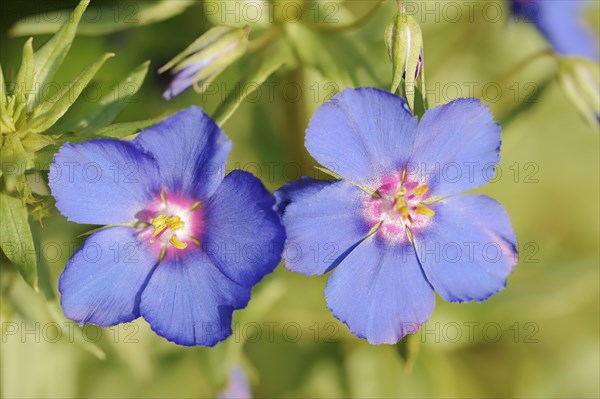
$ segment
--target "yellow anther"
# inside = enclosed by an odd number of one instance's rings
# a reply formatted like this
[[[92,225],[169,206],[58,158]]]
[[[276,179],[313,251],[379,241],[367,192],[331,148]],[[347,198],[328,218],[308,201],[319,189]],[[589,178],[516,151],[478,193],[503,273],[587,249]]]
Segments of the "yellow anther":
[[[415,196],[420,197],[428,191],[428,185],[426,184],[424,184],[414,189],[413,191],[415,195]]]
[[[179,216],[174,216],[172,217],[167,219],[166,223],[170,230],[174,231],[184,227],[184,223]]]
[[[200,201],[198,201],[194,203],[190,209],[190,211],[193,211],[200,207],[202,204],[202,202]]]
[[[413,193],[416,195],[414,196],[420,197],[425,194],[428,190],[429,189],[427,184],[422,184],[424,185],[419,186],[413,190]]]
[[[160,234],[168,227],[167,224],[167,217],[163,215],[160,215],[154,219],[151,223],[155,228],[152,236],[156,236]]]
[[[399,190],[398,189],[394,195],[395,200],[396,199],[405,196],[407,191],[405,187],[401,187]]]
[[[169,241],[169,243],[178,249],[185,249],[188,245],[189,244],[179,241],[179,240],[174,234]]]
[[[404,197],[399,197],[395,199],[395,200],[393,208],[394,210],[399,211],[403,208],[406,207],[407,203]]]
[[[403,218],[407,218],[409,216],[410,212],[408,208],[409,207],[404,206],[400,208],[400,211]]]
[[[182,228],[186,225],[179,216],[166,217],[165,215],[158,215],[151,223],[155,228],[153,233],[153,237],[156,237],[164,233],[167,229],[173,232]],[[174,247],[178,249],[182,249],[186,248],[188,244],[182,242],[173,234],[169,241]],[[155,238],[150,241],[154,242]]]
[[[158,227],[162,225],[166,225],[167,217],[163,215],[160,215],[154,219],[151,223],[153,226]]]
[[[424,216],[428,217],[432,217],[435,215],[435,211],[421,204],[418,204],[415,210],[415,212]]]

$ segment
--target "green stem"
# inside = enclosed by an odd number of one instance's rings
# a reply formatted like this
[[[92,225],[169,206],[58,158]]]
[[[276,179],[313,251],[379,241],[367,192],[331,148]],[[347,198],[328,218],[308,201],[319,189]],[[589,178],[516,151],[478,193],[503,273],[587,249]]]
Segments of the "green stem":
[[[550,49],[547,49],[542,51],[531,54],[511,68],[508,72],[493,80],[494,82],[498,82],[500,84],[505,82],[528,66],[535,61],[544,57],[549,56],[556,60],[557,56],[555,52]]]
[[[343,31],[353,29],[360,26],[370,18],[383,4],[387,0],[378,0],[376,4],[364,14],[351,23],[343,25],[336,25],[318,24],[316,23],[312,25],[316,30],[330,33]]]

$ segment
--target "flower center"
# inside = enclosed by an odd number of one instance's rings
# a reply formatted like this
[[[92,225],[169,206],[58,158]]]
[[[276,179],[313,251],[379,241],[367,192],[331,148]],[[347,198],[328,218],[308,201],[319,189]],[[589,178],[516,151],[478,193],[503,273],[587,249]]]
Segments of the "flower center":
[[[379,197],[369,197],[365,204],[365,217],[370,225],[374,225],[381,223],[377,233],[387,241],[393,243],[399,243],[410,239],[409,234],[430,224],[435,211],[423,203],[428,197],[429,188],[427,184],[409,180],[405,173],[399,172],[384,179],[381,185],[376,191]]]
[[[170,252],[184,250],[191,245],[202,246],[200,241],[204,224],[202,208],[202,202],[174,195],[167,195],[163,190],[158,197],[136,216],[142,223],[143,234],[156,249],[161,261]]]

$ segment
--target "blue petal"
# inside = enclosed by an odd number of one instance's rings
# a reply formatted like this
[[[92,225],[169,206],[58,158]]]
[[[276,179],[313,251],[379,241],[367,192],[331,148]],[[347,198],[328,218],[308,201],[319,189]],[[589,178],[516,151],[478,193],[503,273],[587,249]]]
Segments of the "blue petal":
[[[63,145],[56,154],[49,175],[49,183],[52,194],[56,200],[56,206],[69,220],[84,224],[114,224],[133,221],[135,213],[143,208],[153,197],[158,179],[158,170],[155,160],[140,147],[132,142],[104,139],[99,139],[81,143]]]
[[[167,257],[155,270],[141,296],[140,312],[150,325],[153,331],[171,341],[181,345],[191,346],[195,345],[212,346],[225,339],[232,333],[231,322],[233,310],[245,307],[250,299],[250,288],[240,286],[224,276],[202,251],[198,250],[189,253],[185,256]]]
[[[361,217],[362,203],[368,195],[355,186],[345,181],[338,181],[325,186],[319,191],[310,195],[303,195],[302,190],[291,195],[291,200],[283,216],[283,222],[287,232],[286,247],[284,251],[284,257],[286,261],[286,267],[295,272],[310,275],[322,274],[334,267],[343,259],[352,248],[366,236],[370,229]]]
[[[447,104],[436,107],[426,112],[419,124],[409,167],[411,175],[418,180],[427,181],[432,195],[445,196],[460,193],[483,185],[494,177],[494,169],[499,160],[499,152],[501,141],[501,130],[499,125],[495,123],[487,106],[482,104],[476,99],[458,99]]]
[[[313,115],[306,133],[306,148],[319,163],[342,176],[357,183],[368,184],[377,179],[382,173],[400,169],[408,159],[416,130],[417,119],[410,113],[404,100],[386,91],[373,88],[361,88],[357,89],[346,89],[321,106]]]
[[[280,261],[285,239],[285,231],[276,212],[274,211],[275,199],[265,188],[259,179],[247,172],[232,171],[224,180],[207,204],[205,210],[206,231],[202,245],[214,263],[228,278],[245,287],[251,287],[274,269]]]
[[[429,206],[436,211],[430,228],[413,232],[418,256],[429,281],[438,293],[447,301],[458,302],[475,300],[481,301],[504,288],[508,277],[516,263],[516,237],[505,209],[492,198],[482,195],[461,195],[443,200]]]
[[[407,334],[414,333],[430,316],[436,303],[433,289],[425,277],[416,257],[414,249],[410,244],[387,247],[373,235],[355,248],[333,273],[328,282],[325,292],[328,307],[338,319],[346,324],[352,333],[361,338],[365,338],[372,344],[394,344]]]
[[[59,280],[59,290],[61,294],[61,303],[64,313],[68,318],[81,324],[88,323],[105,327],[131,321],[139,317],[139,308],[140,294],[157,262],[157,258],[143,241],[139,241],[133,228],[125,227],[116,227],[99,231],[88,238],[83,245],[67,263],[66,267]]]
[[[190,107],[165,119],[152,127],[143,130],[135,140],[139,144],[153,154],[157,160],[162,180],[167,188],[177,193],[196,194],[202,199],[208,199],[223,179],[226,161],[232,146],[231,142],[213,120],[198,107]]]
[[[205,66],[206,62],[205,60],[198,63],[193,64],[179,71],[174,77],[167,90],[163,93],[163,97],[165,100],[169,100],[185,91],[193,85],[195,81],[194,77],[197,73],[201,69]]]
[[[587,1],[573,0],[531,1],[524,3],[523,1],[513,0],[513,11],[518,15],[533,22],[550,43],[557,53],[567,56],[578,56],[597,61],[599,56],[597,35],[586,20],[586,9],[593,9],[592,2]]]
[[[285,209],[293,200],[297,200],[302,196],[309,196],[317,193],[327,186],[336,182],[334,181],[318,180],[304,176],[299,179],[289,182],[274,193],[276,200],[276,211],[281,215],[285,214]]]

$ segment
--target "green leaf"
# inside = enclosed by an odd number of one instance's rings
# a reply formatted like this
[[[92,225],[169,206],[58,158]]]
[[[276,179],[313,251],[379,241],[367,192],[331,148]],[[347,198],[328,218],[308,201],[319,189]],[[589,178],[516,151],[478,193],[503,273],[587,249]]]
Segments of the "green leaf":
[[[66,134],[61,137],[59,145],[49,145],[35,153],[35,162],[36,170],[44,171],[49,169],[49,165],[53,162],[54,155],[62,143],[69,142],[74,143],[86,141],[99,138],[109,138],[120,139],[137,133],[144,128],[151,126],[159,122],[163,118],[154,118],[145,120],[131,122],[127,122],[110,125],[91,132],[83,136],[81,135]]]
[[[141,130],[159,122],[163,119],[159,117],[160,118],[155,118],[138,121],[115,124],[102,128],[93,132],[87,139],[91,138],[112,138],[119,139],[137,133]]]
[[[33,39],[31,38],[24,44],[23,51],[22,61],[15,83],[15,88],[13,94],[18,105],[16,109],[18,111],[12,117],[12,121],[17,121],[25,109],[27,103],[28,97],[33,85],[34,71],[34,64],[32,43]]]
[[[111,90],[96,103],[92,109],[86,112],[82,112],[74,107],[68,111],[62,119],[53,127],[53,131],[64,132],[74,132],[80,135],[84,136],[111,123],[127,105],[133,101],[132,99],[139,90],[147,74],[150,62],[147,61],[137,67],[119,82],[112,87]]]
[[[142,2],[117,2],[108,6],[94,7],[87,10],[79,26],[78,35],[103,35],[116,32],[135,27],[143,26],[163,21],[183,13],[186,9],[195,4],[197,0],[162,0],[157,2],[146,1]],[[26,17],[16,22],[8,33],[13,36],[22,36],[55,33],[69,18],[69,10],[57,11],[57,17],[51,20],[35,15]]]
[[[419,59],[422,55],[423,45],[423,40],[420,27],[417,21],[402,9],[394,18],[394,20],[387,26],[385,33],[385,41],[387,46],[390,59],[392,63],[393,77],[391,92],[395,93],[400,86],[403,76],[407,100],[412,111],[414,106],[415,91]]]
[[[0,246],[6,256],[16,267],[26,282],[37,291],[38,287],[37,267],[35,249],[32,235],[28,221],[28,216],[25,204],[21,199],[12,196],[3,191],[0,194],[0,217],[2,224],[0,228],[1,236]]]
[[[55,102],[46,102],[41,104],[33,110],[32,117],[27,126],[28,130],[35,132],[44,132],[52,126],[66,113],[69,108],[75,101],[107,59],[115,55],[111,53],[107,53],[101,57],[98,61],[87,68],[69,85],[63,95]]]
[[[70,16],[54,36],[43,45],[34,55],[34,81],[35,85],[28,102],[28,110],[32,110],[38,102],[42,99],[40,94],[52,78],[60,66],[69,51],[74,38],[80,20],[89,3],[89,0],[82,0]]]
[[[13,122],[11,117],[9,116],[8,107],[8,95],[3,73],[1,66],[0,67],[0,128],[2,132],[14,132],[16,129]]]
[[[267,47],[263,53],[253,58],[254,62],[245,70],[243,78],[235,84],[235,90],[229,92],[226,98],[221,102],[213,113],[213,117],[218,124],[222,126],[231,116],[245,98],[256,90],[268,77],[285,64],[289,64],[294,62],[294,58],[290,48],[284,40],[280,40],[269,47]]]

